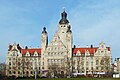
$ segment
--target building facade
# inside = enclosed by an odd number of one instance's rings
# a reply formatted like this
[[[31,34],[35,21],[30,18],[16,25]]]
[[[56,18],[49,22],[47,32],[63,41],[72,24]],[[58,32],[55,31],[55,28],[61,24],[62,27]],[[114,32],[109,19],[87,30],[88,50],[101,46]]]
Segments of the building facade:
[[[6,70],[6,66],[5,63],[0,63],[0,76],[5,76],[6,71],[4,70]]]
[[[120,58],[116,58],[114,62],[114,73],[119,73],[120,75]]]
[[[99,45],[99,47],[94,47],[91,45],[90,47],[78,48],[74,46],[73,48],[73,38],[71,28],[71,26],[68,20],[67,19],[67,14],[64,10],[61,14],[61,19],[58,24],[58,29],[56,33],[54,35],[52,40],[48,45],[48,34],[46,28],[44,27],[42,32],[41,35],[41,48],[27,48],[29,47],[22,48],[17,44],[9,45],[9,47],[6,60],[6,75],[9,76],[13,76],[20,77],[29,76],[27,77],[33,76],[36,74],[39,76],[45,75],[49,76],[64,75],[69,75],[72,73],[77,73],[85,75],[90,74],[96,74],[109,72],[111,71],[111,67],[112,59],[110,47],[106,47],[105,43],[103,42],[102,41]]]

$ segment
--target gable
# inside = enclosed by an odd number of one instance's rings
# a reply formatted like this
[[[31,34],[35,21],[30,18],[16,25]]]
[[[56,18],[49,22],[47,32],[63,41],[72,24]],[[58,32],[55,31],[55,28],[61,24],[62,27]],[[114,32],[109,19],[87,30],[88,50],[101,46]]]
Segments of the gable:
[[[56,33],[53,38],[51,42],[48,46],[49,47],[59,47],[57,46],[64,48],[62,49],[66,49],[66,47],[60,39],[59,35]]]

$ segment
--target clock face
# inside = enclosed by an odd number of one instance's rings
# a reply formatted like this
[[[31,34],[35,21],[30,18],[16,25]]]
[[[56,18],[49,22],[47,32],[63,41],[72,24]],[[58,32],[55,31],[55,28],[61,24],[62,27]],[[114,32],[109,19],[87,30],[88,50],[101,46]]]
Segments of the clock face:
[[[104,48],[104,45],[101,45],[101,49],[103,52]]]
[[[103,48],[104,48],[104,45],[100,46]]]

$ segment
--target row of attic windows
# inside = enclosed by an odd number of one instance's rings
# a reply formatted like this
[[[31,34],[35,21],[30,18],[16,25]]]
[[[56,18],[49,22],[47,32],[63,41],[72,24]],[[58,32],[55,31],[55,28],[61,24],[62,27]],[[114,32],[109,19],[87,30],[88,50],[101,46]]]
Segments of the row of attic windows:
[[[56,53],[52,52],[49,52],[48,55],[63,55],[63,52],[57,52],[59,53],[55,52]]]
[[[48,63],[49,65],[52,64],[60,64],[64,62],[64,59],[48,59]]]
[[[11,56],[20,56],[16,53],[14,51],[12,55],[11,53]],[[34,52],[33,56],[37,56],[40,55],[36,52]],[[30,53],[28,51],[25,56],[30,56]]]
[[[79,51],[77,51],[76,56],[80,56],[86,54],[86,55],[90,55],[90,53],[91,52],[87,51],[86,52],[81,54],[81,52]]]
[[[85,53],[83,54],[82,55],[80,51],[79,51],[75,54],[73,55],[76,56],[74,55],[78,56],[85,55]],[[101,54],[107,53],[107,51],[103,51],[99,50],[98,53],[103,53]],[[90,52],[89,51],[88,52],[87,50],[86,55],[92,55],[88,53]]]
[[[86,53],[86,56],[92,56],[94,54],[89,54],[89,52],[83,53],[82,54],[79,52],[75,54],[72,55],[75,56],[85,56]]]
[[[34,71],[23,71],[25,72],[17,71],[19,72],[13,71],[9,71],[9,74],[34,74]],[[38,74],[40,74],[40,71],[38,71]]]
[[[34,52],[32,56],[38,56],[39,54],[40,53]],[[25,56],[31,56],[31,55],[28,51]]]
[[[59,50],[57,51],[62,50],[65,48],[61,47],[51,47],[50,49],[50,47],[46,50],[50,51],[48,50]]]

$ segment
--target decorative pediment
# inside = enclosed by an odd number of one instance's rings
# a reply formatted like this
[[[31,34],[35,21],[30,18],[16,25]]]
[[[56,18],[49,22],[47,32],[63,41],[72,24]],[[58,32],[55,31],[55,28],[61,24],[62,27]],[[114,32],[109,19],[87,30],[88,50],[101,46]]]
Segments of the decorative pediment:
[[[34,56],[38,56],[38,54],[35,50],[34,55]]]
[[[85,53],[87,54],[85,55],[90,55],[90,53],[87,49]]]
[[[76,56],[81,56],[81,52],[78,50],[76,54]]]
[[[106,46],[104,42],[102,41],[99,45],[99,49],[103,51],[106,49]]]
[[[26,56],[30,56],[30,54],[27,50],[26,55]]]

